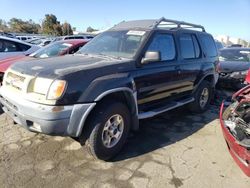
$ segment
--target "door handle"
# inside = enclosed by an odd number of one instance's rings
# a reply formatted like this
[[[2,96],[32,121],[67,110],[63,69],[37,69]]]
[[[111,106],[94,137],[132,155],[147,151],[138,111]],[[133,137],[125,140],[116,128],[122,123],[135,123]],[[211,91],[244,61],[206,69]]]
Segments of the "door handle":
[[[175,66],[175,70],[176,70],[178,74],[181,74],[181,68],[178,64],[178,66]]]

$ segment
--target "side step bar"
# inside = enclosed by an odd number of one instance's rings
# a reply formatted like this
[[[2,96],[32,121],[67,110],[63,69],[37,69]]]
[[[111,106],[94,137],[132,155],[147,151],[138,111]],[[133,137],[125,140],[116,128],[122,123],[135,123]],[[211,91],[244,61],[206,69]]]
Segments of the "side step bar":
[[[194,98],[188,98],[177,102],[173,102],[165,106],[158,109],[153,110],[151,111],[139,113],[138,116],[139,119],[144,119],[156,116],[157,115],[162,113],[173,109],[184,105],[194,101]]]

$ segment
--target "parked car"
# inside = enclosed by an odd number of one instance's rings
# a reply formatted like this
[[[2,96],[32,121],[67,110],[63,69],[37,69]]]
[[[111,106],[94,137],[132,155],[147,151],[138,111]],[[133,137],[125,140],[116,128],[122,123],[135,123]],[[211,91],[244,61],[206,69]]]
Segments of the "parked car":
[[[144,20],[123,22],[100,34],[84,46],[74,55],[36,60],[24,63],[17,63],[7,70],[0,92],[0,100],[3,110],[17,123],[31,131],[52,135],[57,135],[73,137],[88,148],[95,158],[107,160],[115,156],[123,146],[130,130],[138,130],[140,119],[150,118],[167,111],[188,104],[191,111],[203,112],[208,108],[215,85],[215,64],[218,60],[217,49],[213,37],[205,31],[203,26],[163,18],[159,20]]]
[[[53,42],[63,40],[79,39],[86,39],[90,40],[94,38],[94,36],[92,35],[66,35],[68,36],[63,36],[55,38],[53,41]]]
[[[238,47],[242,47],[242,45],[240,44],[233,44],[227,47],[231,48]]]
[[[247,71],[250,67],[250,48],[240,48],[236,47],[234,48],[225,48],[220,50],[220,58],[219,56],[220,61],[219,64],[217,68],[219,73],[219,77],[218,86],[227,88],[231,88],[237,90],[238,90],[246,85],[244,83]]]
[[[2,36],[0,36],[0,60],[10,57],[11,57],[19,55],[28,55],[39,49],[40,47],[38,46],[23,42],[17,39],[10,38]]]
[[[25,41],[30,40],[36,37],[34,36],[22,36],[18,35],[17,37],[16,35],[16,38],[22,41]]]
[[[223,43],[217,40],[215,42],[218,50],[223,49],[221,48],[225,48],[224,47]]]
[[[40,46],[41,47],[45,46],[49,44],[53,41],[53,39],[47,38],[37,38],[27,41],[28,43]]]
[[[6,32],[0,32],[0,36],[4,36],[10,38],[16,38],[16,36],[10,33]]]
[[[224,137],[229,151],[231,155],[235,161],[243,171],[246,175],[250,177],[250,85],[248,85],[233,95],[232,100],[232,104],[228,106],[224,111],[224,102],[221,107],[220,116],[221,127],[223,132]],[[246,80],[250,83],[250,75]]]
[[[72,39],[74,40],[60,41],[56,42],[49,45],[45,47],[40,49],[33,53],[28,56],[22,55],[16,56],[9,58],[3,59],[5,60],[0,60],[0,83],[2,83],[3,75],[4,77],[4,72],[13,64],[20,61],[24,62],[37,58],[44,58],[58,56],[62,56],[68,54],[72,54],[76,52],[84,45],[88,42],[88,40],[82,39]]]

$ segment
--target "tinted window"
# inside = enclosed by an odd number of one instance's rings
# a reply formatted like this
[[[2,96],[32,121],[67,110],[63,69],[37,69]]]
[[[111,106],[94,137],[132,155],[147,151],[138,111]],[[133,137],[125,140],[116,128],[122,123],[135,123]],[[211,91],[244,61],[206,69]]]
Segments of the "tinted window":
[[[203,35],[205,34],[201,35],[201,39],[203,46],[204,44],[204,49],[206,56],[210,57],[214,57],[217,56],[217,48],[213,39],[210,35]]]
[[[159,51],[161,56],[161,60],[163,61],[172,60],[174,59],[176,54],[175,50],[175,46],[173,36],[169,34],[159,34],[155,35],[150,45],[149,46],[147,51]]]
[[[0,40],[0,52],[4,52],[4,48],[5,50],[3,40]]]
[[[189,59],[197,57],[195,55],[194,43],[193,45],[192,35],[188,34],[182,34],[180,37],[180,44],[181,56],[185,59]]]
[[[18,44],[18,46],[21,52],[22,51],[26,51],[31,48],[31,46],[23,44]]]
[[[73,38],[78,39],[84,39],[84,37],[82,36],[76,36]]]

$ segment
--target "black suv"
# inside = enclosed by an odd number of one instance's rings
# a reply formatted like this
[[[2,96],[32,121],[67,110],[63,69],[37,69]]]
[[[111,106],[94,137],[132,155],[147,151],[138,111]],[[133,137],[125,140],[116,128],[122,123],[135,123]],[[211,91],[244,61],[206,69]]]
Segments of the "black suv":
[[[97,36],[75,54],[68,56],[33,60],[29,62],[15,64],[5,73],[3,85],[0,89],[0,100],[4,111],[17,123],[31,131],[52,135],[57,135],[74,137],[87,147],[96,158],[108,160],[120,151],[130,130],[138,130],[140,119],[149,118],[188,103],[191,111],[202,112],[206,110],[211,99],[216,80],[215,69],[215,64],[218,60],[216,46],[213,38],[202,26],[163,18],[158,20],[145,20],[122,22],[105,32]]]

